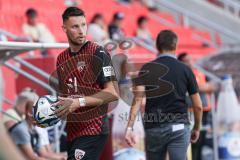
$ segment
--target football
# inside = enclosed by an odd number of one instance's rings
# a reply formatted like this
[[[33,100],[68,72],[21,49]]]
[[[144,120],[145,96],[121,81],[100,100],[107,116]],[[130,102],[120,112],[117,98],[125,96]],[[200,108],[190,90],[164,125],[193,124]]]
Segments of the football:
[[[41,97],[40,97],[33,108],[33,116],[36,121],[37,122],[39,126],[44,127],[49,127],[54,125],[58,123],[60,120],[54,113],[56,109],[57,108],[51,105],[58,101],[57,98],[57,97],[50,95],[46,95]]]

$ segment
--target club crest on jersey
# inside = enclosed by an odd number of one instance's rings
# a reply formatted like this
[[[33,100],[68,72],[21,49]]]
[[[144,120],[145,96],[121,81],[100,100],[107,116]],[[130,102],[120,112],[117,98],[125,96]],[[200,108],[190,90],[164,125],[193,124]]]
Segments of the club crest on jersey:
[[[77,68],[80,72],[83,71],[84,67],[86,67],[86,65],[84,61],[79,61],[77,64]]]
[[[102,68],[103,70],[104,76],[107,77],[114,76],[115,74],[114,70],[112,66],[107,66]]]
[[[80,149],[75,149],[75,158],[76,160],[80,160],[84,157],[85,153],[86,152]]]

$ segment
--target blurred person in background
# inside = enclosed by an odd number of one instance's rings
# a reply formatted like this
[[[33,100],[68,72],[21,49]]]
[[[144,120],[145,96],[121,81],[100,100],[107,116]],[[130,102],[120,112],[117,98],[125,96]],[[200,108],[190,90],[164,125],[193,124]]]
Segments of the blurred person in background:
[[[2,113],[2,108],[4,92],[3,86],[3,78],[1,70],[0,71],[0,143],[0,160],[12,160],[14,159],[23,160],[23,159],[22,155],[19,152],[16,147],[12,142],[4,126],[1,111]]]
[[[59,154],[57,154],[53,152],[49,143],[48,134],[47,130],[44,128],[40,128],[36,126],[33,125],[32,120],[32,109],[33,105],[37,102],[38,98],[38,96],[35,92],[35,91],[30,88],[26,87],[28,88],[24,88],[17,98],[15,105],[13,109],[9,109],[5,112],[3,117],[3,121],[7,130],[8,130],[13,141],[19,148],[20,150],[26,158],[33,159],[40,159],[45,158],[55,160],[62,160],[66,159],[66,156]],[[43,158],[40,158],[36,155],[38,155]]]
[[[125,34],[122,28],[122,23],[124,19],[124,15],[125,17],[124,13],[120,12],[116,12],[113,16],[112,21],[108,27],[108,29],[109,35],[112,40],[120,41],[124,39],[125,38]]]
[[[103,15],[99,13],[96,13],[93,17],[89,25],[88,30],[88,34],[93,40],[95,42],[100,43],[98,44],[103,45],[105,44],[108,39],[109,41],[109,36],[107,30],[107,25],[105,23]]]
[[[24,33],[25,34],[31,37],[34,43],[35,42],[52,43],[56,42],[55,41],[55,39],[53,35],[49,30],[45,24],[38,22],[38,18],[37,20],[38,15],[37,11],[35,9],[31,8],[29,8],[26,12],[25,14],[27,19],[27,22],[23,24],[22,29]]]
[[[27,19],[27,22],[23,24],[22,28],[23,32],[26,36],[29,36],[32,40],[33,42],[50,43],[55,43],[55,39],[53,35],[50,31],[45,24],[38,22],[38,18],[37,20],[38,15],[37,11],[35,9],[31,8],[29,8],[26,12],[25,14]],[[43,57],[47,56],[49,52],[47,51],[49,50],[42,50],[41,53]]]
[[[213,148],[212,139],[206,137],[212,137],[211,124],[212,126],[211,111],[211,107],[210,94],[214,93],[218,89],[216,84],[212,82],[208,82],[206,79],[206,76],[197,69],[194,67],[192,58],[188,53],[184,52],[178,55],[178,60],[179,60],[191,68],[195,76],[199,86],[199,93],[202,101],[203,107],[203,115],[202,124],[204,127],[205,128],[209,128],[206,130],[202,130],[199,138],[198,142],[192,145],[193,160],[202,160],[202,150],[205,145],[211,148]],[[192,105],[190,101],[188,99],[189,103],[189,107],[193,106]]]
[[[136,34],[137,38],[139,38],[145,42],[146,43],[150,45],[153,45],[154,42],[151,34],[149,30],[147,25],[148,21],[148,18],[145,16],[140,16],[139,18],[138,16],[137,23],[137,27]]]
[[[29,88],[25,88],[25,90],[24,88],[17,97],[17,98],[13,107],[6,110],[3,116],[3,122],[7,130],[11,130],[11,128],[12,128],[20,122],[25,119],[26,107],[26,106],[31,105],[33,100],[37,100],[38,96],[36,94],[33,90]]]
[[[2,122],[2,118],[0,116],[0,142],[1,140],[0,147],[0,160],[24,160],[23,156],[20,153],[16,147],[11,140]],[[1,105],[0,108],[1,110]]]
[[[18,97],[16,101],[16,103],[14,109],[7,110],[4,116],[4,121],[5,125],[9,132],[10,136],[12,140],[17,146],[21,152],[25,157],[26,158],[32,160],[46,160],[43,158],[38,156],[34,151],[34,149],[36,149],[38,142],[38,137],[36,133],[32,130],[29,129],[32,128],[33,124],[32,123],[32,107],[34,103],[34,101],[30,100],[29,97],[30,96],[35,99],[36,102],[38,97],[36,94],[31,94],[34,92],[23,91]],[[24,119],[22,118],[25,117]]]
[[[112,112],[114,116],[113,119],[112,138],[113,136],[114,151],[116,152],[120,150],[121,149],[128,148],[128,146],[126,142],[121,140],[124,138],[125,132],[122,128],[126,128],[128,116],[130,112],[130,108],[132,103],[133,98],[133,94],[130,88],[132,88],[132,84],[131,75],[128,74],[133,71],[134,71],[135,67],[130,63],[129,62],[127,55],[123,54],[118,54],[114,56],[113,57],[113,65],[115,69],[116,73],[117,81],[118,79],[120,97],[115,108]],[[141,114],[139,113],[135,123],[135,130],[134,130],[137,136],[136,138],[137,140],[137,144],[134,148],[140,152],[136,152],[132,153],[132,158],[142,151],[144,150],[144,131],[141,116]],[[126,151],[126,155],[128,155],[127,150]],[[133,154],[136,153],[135,155]]]
[[[46,128],[42,128],[37,126],[33,126],[35,127],[33,128],[36,132],[38,136],[39,140],[38,145],[39,147],[37,151],[35,152],[37,152],[39,156],[49,159],[54,160],[66,160],[67,158],[67,154],[65,153],[55,153],[52,148],[51,143],[50,145],[48,133]]]

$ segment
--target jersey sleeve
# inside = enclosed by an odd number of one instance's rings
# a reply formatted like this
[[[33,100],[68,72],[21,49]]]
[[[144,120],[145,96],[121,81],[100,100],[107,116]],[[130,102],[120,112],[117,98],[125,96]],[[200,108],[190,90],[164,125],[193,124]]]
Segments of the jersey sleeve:
[[[102,85],[103,85],[107,82],[112,81],[117,81],[114,66],[113,68],[111,57],[109,53],[102,47],[100,47],[96,49],[96,58],[99,63],[99,65],[97,67],[98,72],[99,72],[97,76],[97,81]]]
[[[199,90],[195,75],[194,74],[190,68],[188,68],[187,71],[188,72],[187,75],[188,85],[187,83],[187,88],[189,95],[195,94],[195,93],[199,92]]]

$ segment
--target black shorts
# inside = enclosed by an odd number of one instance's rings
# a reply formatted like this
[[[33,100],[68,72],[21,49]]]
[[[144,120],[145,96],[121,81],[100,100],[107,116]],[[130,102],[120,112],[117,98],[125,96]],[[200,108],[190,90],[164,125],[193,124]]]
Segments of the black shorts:
[[[105,144],[108,138],[108,134],[100,134],[102,135],[90,136],[83,136],[76,138],[70,143],[68,145],[68,160],[99,160]]]

